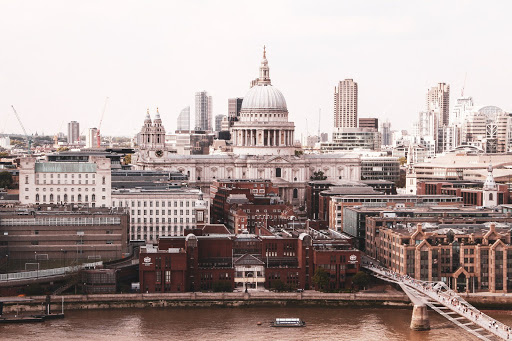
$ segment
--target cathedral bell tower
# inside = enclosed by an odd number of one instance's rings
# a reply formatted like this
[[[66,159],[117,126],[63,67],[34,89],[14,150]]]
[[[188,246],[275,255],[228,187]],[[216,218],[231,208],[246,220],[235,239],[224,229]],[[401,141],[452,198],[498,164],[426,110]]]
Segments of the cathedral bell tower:
[[[488,169],[488,174],[483,186],[483,192],[482,197],[483,195],[482,205],[485,207],[494,207],[498,205],[498,187],[494,179],[493,174],[493,168],[490,163]]]

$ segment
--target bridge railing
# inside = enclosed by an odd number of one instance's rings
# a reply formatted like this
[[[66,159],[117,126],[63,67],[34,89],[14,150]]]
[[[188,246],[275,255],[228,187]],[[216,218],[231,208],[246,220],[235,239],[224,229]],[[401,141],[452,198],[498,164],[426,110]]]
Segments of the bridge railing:
[[[363,266],[368,269],[392,280],[398,283],[402,283],[418,291],[463,316],[477,325],[504,339],[510,339],[512,336],[512,329],[508,326],[481,312],[466,301],[450,288],[443,282],[432,282],[418,280],[414,279],[409,276],[399,274],[383,267],[374,265]]]
[[[56,268],[41,270],[37,270],[21,272],[2,274],[0,274],[0,282],[12,281],[29,279],[49,277],[67,274],[77,272],[82,269],[88,268],[92,268],[100,266],[104,263],[100,261],[98,262],[81,264],[81,265]]]

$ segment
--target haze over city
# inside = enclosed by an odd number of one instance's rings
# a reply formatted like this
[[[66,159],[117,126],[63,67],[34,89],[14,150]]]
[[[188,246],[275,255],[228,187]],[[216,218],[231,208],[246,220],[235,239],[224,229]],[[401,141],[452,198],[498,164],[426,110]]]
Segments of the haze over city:
[[[296,124],[296,136],[318,130],[318,112],[321,107],[321,130],[330,133],[333,125],[333,90],[339,80],[352,77],[359,84],[359,116],[391,120],[393,129],[409,129],[418,112],[425,109],[425,91],[441,81],[451,85],[451,107],[459,95],[466,77],[465,95],[473,96],[476,105],[494,105],[511,111],[510,97],[512,70],[508,67],[512,48],[503,40],[509,33],[508,16],[512,7],[509,2],[486,2],[485,7],[478,1],[428,2],[397,1],[393,2],[370,1],[362,3],[331,1],[313,2],[279,1],[238,2],[232,1],[166,2],[104,1],[0,1],[0,64],[0,132],[22,132],[10,107],[15,106],[28,132],[53,135],[59,131],[65,132],[67,121],[78,120],[82,130],[98,125],[105,98],[110,97],[102,127],[103,134],[131,136],[140,130],[147,107],[154,114],[158,106],[167,130],[174,130],[177,116],[183,107],[190,105],[193,113],[195,92],[205,90],[213,97],[213,115],[227,114],[227,98],[245,96],[251,80],[257,77],[263,45],[266,45],[272,81],[286,96],[290,117]]]

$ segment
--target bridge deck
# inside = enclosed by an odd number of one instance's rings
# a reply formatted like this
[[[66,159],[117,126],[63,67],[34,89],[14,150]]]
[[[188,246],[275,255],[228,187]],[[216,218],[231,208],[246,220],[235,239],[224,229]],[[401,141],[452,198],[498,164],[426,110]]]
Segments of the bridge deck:
[[[482,340],[507,340],[512,339],[512,329],[508,326],[488,316],[477,309],[467,302],[443,282],[430,282],[417,280],[396,273],[380,266],[366,265],[365,268],[371,271],[377,277],[390,282],[399,284],[404,291],[415,305],[426,305],[455,324]]]

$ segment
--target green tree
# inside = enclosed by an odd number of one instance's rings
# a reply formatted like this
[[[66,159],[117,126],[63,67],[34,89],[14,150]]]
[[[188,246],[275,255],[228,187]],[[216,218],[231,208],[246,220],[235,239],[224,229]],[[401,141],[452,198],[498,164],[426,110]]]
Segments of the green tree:
[[[318,267],[315,271],[315,273],[313,277],[312,276],[312,281],[315,286],[316,289],[321,291],[326,290],[329,284],[329,275],[325,269],[320,267]]]
[[[400,166],[402,166],[406,164],[407,162],[407,158],[405,157],[401,157],[397,160],[400,162]]]
[[[327,176],[325,176],[323,171],[319,170],[321,171],[314,172],[312,177],[310,178],[313,180],[326,180],[327,178]]]
[[[363,289],[368,286],[370,279],[367,273],[362,271],[360,271],[356,273],[352,279],[352,283],[360,290]]]
[[[69,151],[69,148],[67,147],[60,147],[56,150],[59,152]]]
[[[0,188],[9,188],[11,187],[13,183],[13,179],[11,174],[7,171],[3,171],[1,172],[0,173]]]

